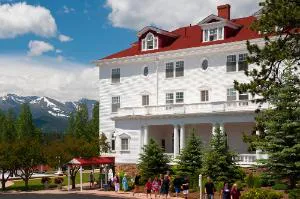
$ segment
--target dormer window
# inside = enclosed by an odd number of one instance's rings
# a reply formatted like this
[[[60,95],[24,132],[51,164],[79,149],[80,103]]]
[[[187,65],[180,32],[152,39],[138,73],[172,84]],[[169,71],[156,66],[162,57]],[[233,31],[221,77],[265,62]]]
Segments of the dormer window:
[[[212,28],[204,30],[203,41],[206,42],[220,40],[224,39],[224,30],[223,32],[224,27],[220,27],[216,28]]]
[[[142,39],[142,50],[144,51],[158,49],[158,38],[153,35],[152,33],[148,33],[144,39]]]

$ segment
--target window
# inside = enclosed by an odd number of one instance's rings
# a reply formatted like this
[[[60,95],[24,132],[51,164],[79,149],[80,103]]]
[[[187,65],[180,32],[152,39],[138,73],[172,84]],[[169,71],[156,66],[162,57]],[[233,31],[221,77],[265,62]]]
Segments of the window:
[[[227,101],[232,101],[236,100],[236,90],[234,88],[230,88],[228,89],[227,90]]]
[[[184,61],[180,61],[176,62],[176,77],[179,77],[184,76]]]
[[[206,59],[205,58],[202,62],[201,68],[204,70],[206,70],[208,67],[208,60]]]
[[[119,83],[120,81],[120,68],[114,68],[116,69],[112,69],[111,77],[112,79],[111,78],[112,83]]]
[[[248,93],[239,93],[239,100],[242,100],[240,101],[244,100],[248,100],[249,98]]]
[[[176,103],[183,103],[184,101],[184,92],[176,92]]]
[[[149,95],[143,95],[142,98],[142,106],[148,106],[149,104]]]
[[[174,102],[174,94],[172,93],[167,93],[166,96],[166,104],[173,104]]]
[[[213,41],[217,40],[217,28],[213,28],[215,29],[210,29],[209,32],[209,41]]]
[[[142,39],[142,49],[143,51],[148,50],[158,49],[158,38],[153,35],[152,33],[148,33],[144,39]]]
[[[213,28],[204,30],[203,34],[204,34],[203,38],[204,42],[213,41],[220,40],[224,39],[224,28],[222,27],[218,27],[220,28]]]
[[[143,71],[143,75],[146,76],[148,76],[149,72],[149,68],[147,67],[148,66],[144,67]]]
[[[121,141],[121,150],[124,151],[128,151],[129,149],[129,139],[127,138],[122,138]]]
[[[232,72],[236,71],[236,55],[228,55],[227,57],[226,68],[227,72]]]
[[[120,107],[120,97],[118,96],[116,97],[112,97],[112,112],[117,112]]]
[[[200,92],[201,94],[200,93],[201,97],[201,102],[205,102],[209,101],[209,91],[207,90],[203,90]]]
[[[114,151],[115,151],[115,137],[113,133],[111,140],[111,150]]]
[[[175,66],[175,77],[179,77],[184,76],[184,61],[179,61],[175,62],[172,62],[166,63],[166,78],[173,78],[174,76],[174,64]]]
[[[166,63],[166,78],[173,78],[174,74],[174,63],[172,62],[168,62],[170,63]]]
[[[238,70],[240,71],[244,71],[248,70],[247,56],[247,52],[246,54],[239,54],[239,55]]]
[[[164,152],[166,148],[166,146],[165,139],[162,139],[161,142],[161,146],[163,150]]]

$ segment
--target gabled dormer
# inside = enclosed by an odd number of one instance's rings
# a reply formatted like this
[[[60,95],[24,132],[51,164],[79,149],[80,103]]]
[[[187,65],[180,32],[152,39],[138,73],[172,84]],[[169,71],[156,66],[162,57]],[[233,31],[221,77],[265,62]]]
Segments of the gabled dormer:
[[[145,51],[156,50],[167,46],[174,42],[178,35],[175,34],[168,31],[164,30],[151,26],[148,26],[139,31],[137,35],[139,39],[139,43],[141,51]]]
[[[208,42],[220,40],[223,40],[230,37],[237,33],[237,32],[241,27],[241,26],[230,21],[230,6],[231,5],[227,4],[226,5],[222,5],[217,7],[218,9],[218,16],[213,14],[208,16],[200,22],[197,24],[201,27],[202,31],[202,41],[204,42]]]

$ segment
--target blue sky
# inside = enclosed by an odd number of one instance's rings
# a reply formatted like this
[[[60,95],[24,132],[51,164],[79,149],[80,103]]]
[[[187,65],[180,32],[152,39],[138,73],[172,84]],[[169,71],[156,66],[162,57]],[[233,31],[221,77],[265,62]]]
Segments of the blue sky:
[[[136,32],[149,24],[168,30],[172,30],[179,27],[197,23],[210,14],[216,14],[218,5],[227,3],[231,4],[231,12],[233,17],[249,16],[259,9],[258,0],[207,0],[203,1],[199,0],[28,0],[24,1],[14,0],[0,0],[0,97],[9,93],[21,95],[27,95],[48,96],[62,101],[75,100],[82,98],[99,99],[98,92],[98,70],[91,62],[129,47],[136,39]]]

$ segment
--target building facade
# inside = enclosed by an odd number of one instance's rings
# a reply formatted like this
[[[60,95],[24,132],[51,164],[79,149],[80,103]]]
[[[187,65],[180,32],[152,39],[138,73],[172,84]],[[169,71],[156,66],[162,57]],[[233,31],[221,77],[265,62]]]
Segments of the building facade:
[[[143,147],[152,138],[164,149],[166,154],[173,158],[177,156],[184,147],[189,136],[192,132],[201,137],[204,145],[208,144],[214,130],[218,125],[227,135],[229,147],[238,153],[240,158],[238,163],[242,165],[251,165],[258,156],[257,152],[248,153],[248,147],[242,140],[243,134],[253,133],[255,125],[254,119],[255,111],[259,105],[251,102],[252,97],[247,93],[238,93],[234,88],[233,84],[234,80],[241,82],[249,81],[244,73],[245,69],[256,67],[246,63],[247,52],[246,45],[246,40],[263,45],[263,41],[259,34],[249,29],[256,16],[252,16],[236,19],[230,19],[230,4],[218,6],[218,15],[210,15],[197,24],[177,29],[171,32],[150,26],[144,28],[137,33],[138,41],[132,44],[130,48],[96,61],[99,67],[100,109],[100,132],[105,134],[111,146],[109,154],[115,156],[117,164],[136,164]]]

